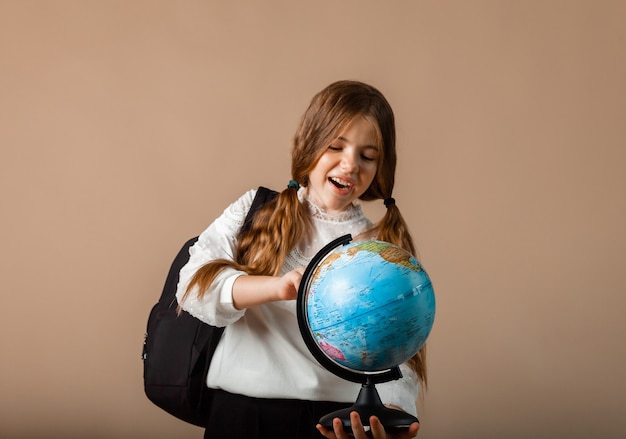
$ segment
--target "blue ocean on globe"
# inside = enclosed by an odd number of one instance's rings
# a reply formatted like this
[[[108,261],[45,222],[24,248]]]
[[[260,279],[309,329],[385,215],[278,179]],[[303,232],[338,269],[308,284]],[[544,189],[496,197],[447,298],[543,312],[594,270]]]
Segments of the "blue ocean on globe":
[[[362,372],[375,372],[391,368],[408,360],[422,347],[431,332],[435,315],[435,297],[430,278],[415,257],[403,249],[388,242],[370,240],[354,242],[334,249],[318,265],[312,274],[305,302],[307,324],[319,348],[334,362],[349,369]]]

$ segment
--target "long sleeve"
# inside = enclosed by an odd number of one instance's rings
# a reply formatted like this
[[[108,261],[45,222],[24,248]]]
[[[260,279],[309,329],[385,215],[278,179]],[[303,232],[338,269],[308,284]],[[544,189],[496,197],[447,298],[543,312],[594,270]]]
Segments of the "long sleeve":
[[[218,259],[234,260],[237,235],[243,224],[245,217],[251,206],[256,190],[250,190],[233,203],[199,236],[198,240],[190,249],[190,258],[188,262],[181,270],[176,296],[183,309],[200,320],[215,326],[225,326],[241,318],[245,311],[234,308],[232,301],[232,287],[236,278],[247,273],[231,268],[224,269],[211,284],[200,300],[196,286],[183,302],[182,298],[192,278],[199,268],[211,261]]]

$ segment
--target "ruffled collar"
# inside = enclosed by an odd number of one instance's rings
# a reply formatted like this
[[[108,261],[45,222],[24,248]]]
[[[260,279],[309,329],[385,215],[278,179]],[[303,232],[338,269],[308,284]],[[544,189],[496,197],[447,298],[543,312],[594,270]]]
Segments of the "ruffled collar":
[[[364,215],[361,206],[358,202],[354,202],[344,211],[334,214],[327,213],[322,207],[316,204],[312,197],[309,196],[305,187],[301,187],[298,191],[298,198],[304,205],[308,207],[313,218],[327,222],[343,222],[356,219],[361,219]]]

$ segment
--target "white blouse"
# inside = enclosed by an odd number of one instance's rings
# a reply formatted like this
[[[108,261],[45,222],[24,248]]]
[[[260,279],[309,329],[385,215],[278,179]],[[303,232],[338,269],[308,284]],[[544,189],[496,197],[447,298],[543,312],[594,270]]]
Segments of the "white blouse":
[[[284,398],[321,401],[354,402],[361,386],[337,377],[319,365],[307,348],[300,334],[297,321],[295,300],[274,302],[238,311],[233,305],[232,286],[237,277],[247,273],[229,268],[220,273],[200,300],[193,289],[182,305],[183,309],[202,321],[215,326],[227,326],[213,358],[207,379],[209,388],[219,388],[233,393],[262,398]],[[247,192],[232,204],[202,233],[194,246],[190,248],[190,260],[181,270],[177,293],[179,304],[194,273],[203,265],[218,258],[234,259],[237,235],[242,226],[256,193],[255,189]],[[372,226],[357,203],[338,215],[328,215],[306,196],[306,188],[298,190],[298,197],[311,211],[313,229],[301,243],[288,254],[281,270],[281,275],[301,266],[306,266],[319,250],[330,241],[349,233],[354,237]],[[419,389],[416,373],[404,363],[401,367],[403,378],[376,386],[383,402],[400,407],[408,413],[416,415],[416,401]]]

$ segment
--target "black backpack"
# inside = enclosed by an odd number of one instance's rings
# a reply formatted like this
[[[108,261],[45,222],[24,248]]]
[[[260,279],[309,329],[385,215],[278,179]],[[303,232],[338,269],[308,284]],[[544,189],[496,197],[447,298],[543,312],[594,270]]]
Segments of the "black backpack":
[[[210,390],[206,385],[206,379],[210,362],[224,329],[205,324],[184,311],[178,316],[177,311],[178,304],[175,295],[179,278],[179,272],[189,259],[189,248],[199,239],[195,237],[185,243],[171,265],[161,296],[150,312],[143,346],[144,388],[147,397],[156,405],[177,418],[192,424],[205,427],[207,422],[210,400]],[[277,192],[260,186],[241,230],[248,230],[256,212],[263,205],[276,197]]]

